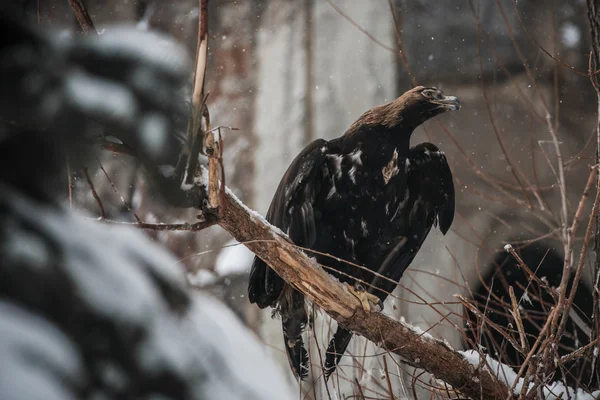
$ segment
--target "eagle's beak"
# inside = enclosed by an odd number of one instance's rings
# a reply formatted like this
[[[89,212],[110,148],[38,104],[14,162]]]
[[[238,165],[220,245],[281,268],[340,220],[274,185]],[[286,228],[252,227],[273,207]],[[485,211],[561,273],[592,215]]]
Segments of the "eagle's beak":
[[[444,98],[439,100],[434,100],[433,102],[440,105],[449,110],[456,111],[454,110],[458,110],[462,107],[458,98],[454,96],[444,96]]]

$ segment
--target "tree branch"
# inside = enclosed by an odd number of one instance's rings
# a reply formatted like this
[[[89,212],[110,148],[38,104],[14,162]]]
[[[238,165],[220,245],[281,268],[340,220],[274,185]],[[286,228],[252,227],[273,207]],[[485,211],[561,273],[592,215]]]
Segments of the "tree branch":
[[[191,101],[191,114],[188,124],[188,136],[189,156],[188,165],[186,169],[185,182],[189,184],[193,181],[198,163],[198,157],[200,153],[204,153],[205,137],[205,132],[202,126],[202,117],[205,121],[205,130],[210,132],[210,119],[208,111],[206,107],[206,97],[204,87],[208,53],[208,0],[199,0],[198,40],[197,45]]]
[[[86,35],[92,33],[97,35],[97,31],[92,20],[87,11],[81,0],[69,0],[70,5],[83,31]]]
[[[471,398],[486,399],[506,399],[509,393],[508,388],[489,372],[481,368],[476,369],[460,354],[442,341],[418,333],[408,325],[377,312],[368,313],[364,311],[359,300],[346,290],[347,289],[327,273],[314,261],[297,248],[282,232],[268,224],[264,219],[241,203],[227,188],[220,209],[219,225],[271,266],[281,277],[296,288],[326,312],[342,326],[362,336],[384,348],[402,357],[411,365],[425,370]]]

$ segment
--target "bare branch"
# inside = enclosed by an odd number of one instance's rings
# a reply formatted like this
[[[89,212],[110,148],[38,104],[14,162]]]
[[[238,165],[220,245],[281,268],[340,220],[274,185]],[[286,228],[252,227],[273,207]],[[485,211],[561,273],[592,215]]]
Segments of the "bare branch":
[[[572,308],[577,288],[581,279],[581,275],[585,261],[589,244],[592,236],[594,223],[597,215],[598,215],[598,209],[600,202],[600,190],[598,190],[595,199],[584,239],[579,259],[569,296],[566,298],[562,308],[562,318],[557,330],[556,336],[561,338],[569,318],[569,310]]]
[[[208,0],[200,0],[200,7],[199,22],[198,37],[195,63],[196,67],[194,73],[192,98],[191,100],[192,106],[195,110],[200,111],[201,104],[204,99],[204,85],[207,60],[208,36]],[[202,117],[198,114],[198,118]]]
[[[157,224],[138,222],[125,222],[109,220],[102,221],[111,224],[125,225],[136,228],[152,230],[157,231],[189,231],[194,232],[203,230],[216,224],[217,220],[211,216],[202,221],[192,224],[187,223],[175,224],[163,224],[161,223]]]
[[[515,296],[513,287],[511,285],[509,288],[509,293],[511,301],[512,309],[511,313],[515,321],[519,335],[522,349],[528,353],[529,350],[528,342],[525,335],[525,331],[519,309],[518,303]]]
[[[342,285],[293,245],[286,236],[240,202],[227,189],[220,208],[219,224],[240,242],[249,242],[245,245],[266,262],[284,279],[291,284],[336,320],[342,326],[361,335],[382,347],[404,358],[408,364],[424,369],[468,396],[483,399],[507,399],[508,388],[488,372],[480,368],[476,370],[458,353],[442,341],[420,335],[405,324],[380,313],[368,313],[364,311],[358,299],[346,290]]]
[[[198,156],[205,144],[205,132],[202,126],[202,119],[205,119],[206,127],[206,131],[210,132],[210,120],[208,111],[206,108],[206,98],[204,84],[207,65],[208,33],[208,0],[199,0],[200,4],[200,9],[198,31],[198,36],[191,103],[191,116],[188,125],[188,136],[189,156],[186,174],[186,183],[191,184],[194,178],[198,162]]]
[[[113,190],[120,199],[123,204],[127,209],[134,217],[137,222],[138,223],[142,223],[142,222],[135,212],[132,209],[130,205],[119,192],[118,190],[110,178],[107,172],[104,168],[99,159],[98,161],[97,159],[99,166],[104,174],[110,185]]]
[[[69,0],[69,3],[75,15],[77,20],[81,27],[83,31],[86,35],[91,33],[96,34],[98,33],[91,18],[81,0]]]
[[[99,219],[105,219],[105,210],[102,202],[89,175],[88,170],[89,169],[85,168],[83,170],[84,175],[89,186],[93,196],[97,203],[100,211],[100,215]]]

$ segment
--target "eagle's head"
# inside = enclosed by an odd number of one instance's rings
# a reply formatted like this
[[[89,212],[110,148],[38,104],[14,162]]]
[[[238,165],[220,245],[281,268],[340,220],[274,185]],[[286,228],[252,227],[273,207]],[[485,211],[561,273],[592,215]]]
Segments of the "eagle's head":
[[[461,105],[457,97],[453,96],[446,96],[443,91],[434,87],[425,87],[419,86],[405,93],[410,95],[411,100],[421,104],[424,109],[427,109],[433,112],[441,113],[450,110],[454,111],[460,109]]]
[[[461,106],[457,97],[453,96],[446,96],[443,91],[434,87],[428,87],[418,86],[409,90],[395,100],[381,107],[382,114],[380,118],[385,119],[385,125],[391,128],[402,127],[413,129],[420,125],[429,119],[450,110],[458,110]]]
[[[457,97],[453,96],[446,96],[443,91],[434,87],[428,87],[418,86],[405,93],[394,101],[396,107],[394,107],[403,119],[408,119],[415,123],[417,126],[429,119],[447,111],[460,109],[461,105]]]
[[[453,96],[446,96],[443,91],[434,87],[428,87],[418,86],[409,90],[392,102],[379,106],[373,108],[362,115],[350,128],[346,134],[350,134],[365,126],[382,126],[386,128],[395,130],[399,128],[412,133],[412,130],[429,119],[447,111],[460,109],[461,105],[457,97]]]

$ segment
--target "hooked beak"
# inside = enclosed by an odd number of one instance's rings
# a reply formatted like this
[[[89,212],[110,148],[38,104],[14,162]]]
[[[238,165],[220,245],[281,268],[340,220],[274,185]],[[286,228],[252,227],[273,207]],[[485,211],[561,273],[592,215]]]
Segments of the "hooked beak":
[[[434,100],[433,102],[440,105],[448,110],[452,110],[453,111],[458,110],[462,107],[458,98],[454,96],[444,96],[444,98],[439,100]]]

